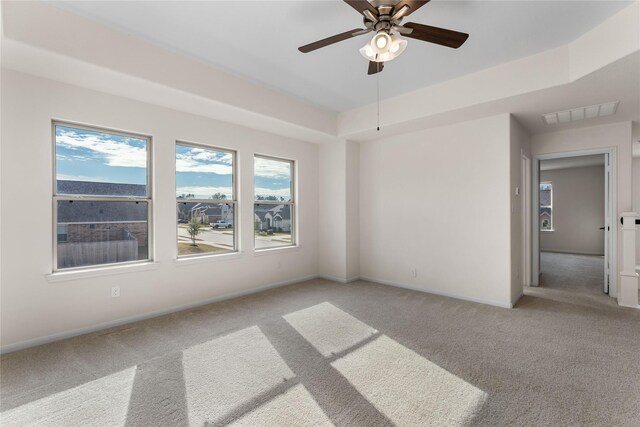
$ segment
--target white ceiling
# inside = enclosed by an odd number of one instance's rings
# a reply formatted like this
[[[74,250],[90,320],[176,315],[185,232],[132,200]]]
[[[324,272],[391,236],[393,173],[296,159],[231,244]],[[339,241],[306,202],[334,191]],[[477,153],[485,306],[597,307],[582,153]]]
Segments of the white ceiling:
[[[333,111],[343,111],[374,102],[376,95],[376,76],[366,76],[367,63],[357,51],[370,37],[364,36],[342,42],[308,54],[298,53],[297,47],[328,36],[361,26],[361,16],[342,1],[234,1],[185,2],[153,1],[85,2],[54,2],[57,6],[142,38],[166,48],[200,60]],[[577,38],[632,2],[615,0],[529,1],[471,1],[433,0],[405,20],[448,28],[469,33],[470,37],[466,44],[456,50],[409,39],[409,46],[402,56],[389,63],[380,77],[381,98],[394,96],[563,45]]]

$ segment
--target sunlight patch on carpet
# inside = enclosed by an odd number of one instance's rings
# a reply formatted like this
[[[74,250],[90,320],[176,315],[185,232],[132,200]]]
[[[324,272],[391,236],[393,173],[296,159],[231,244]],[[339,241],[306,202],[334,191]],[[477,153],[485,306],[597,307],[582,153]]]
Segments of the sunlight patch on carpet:
[[[46,397],[10,410],[0,414],[0,423],[3,427],[16,426],[124,426],[126,421],[129,403],[136,371],[136,366],[122,371]]]
[[[359,320],[329,303],[325,302],[320,304],[282,316],[286,321],[324,356],[327,357],[350,348],[377,333],[377,331]]]
[[[302,385],[298,384],[259,407],[246,414],[229,425],[239,427],[243,426],[250,427],[293,426],[333,426],[333,424],[319,406],[306,388]]]
[[[190,348],[183,351],[183,366],[190,425],[202,426],[206,423],[215,423],[225,418],[234,410],[256,399],[284,381],[292,379],[295,375],[280,356],[277,351],[258,327],[254,326]]]
[[[422,426],[465,425],[481,407],[487,397],[486,393],[461,379],[393,340],[383,335],[349,354],[331,363],[365,398],[396,425],[418,425]]]

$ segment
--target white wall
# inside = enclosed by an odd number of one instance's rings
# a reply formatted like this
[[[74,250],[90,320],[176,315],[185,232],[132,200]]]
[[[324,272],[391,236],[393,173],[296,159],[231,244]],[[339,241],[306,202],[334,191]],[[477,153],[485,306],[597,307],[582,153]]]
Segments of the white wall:
[[[632,168],[633,168],[632,186],[633,190],[633,211],[640,214],[640,157],[633,158]],[[640,227],[636,234],[636,265],[640,266]]]
[[[347,276],[346,253],[346,140],[336,142],[319,146],[319,167],[321,179],[319,183],[319,198],[322,208],[318,215],[319,245],[318,253],[319,257],[318,264],[320,276],[337,281],[346,281]]]
[[[632,204],[632,174],[631,167],[632,159],[631,152],[632,130],[631,121],[618,123],[553,132],[532,136],[531,147],[532,155],[536,156],[544,154],[559,153],[612,147],[616,149],[617,173],[616,189],[617,195],[617,210],[614,214],[615,223],[618,230],[618,264],[615,273],[617,278],[621,269],[622,236],[619,220],[622,212],[630,211]]]
[[[511,250],[511,303],[514,304],[520,297],[523,293],[523,232],[523,210],[521,197],[522,197],[524,184],[522,181],[522,156],[524,155],[530,158],[530,136],[512,115],[510,118],[510,184],[509,189],[511,208],[510,222]]]
[[[414,133],[360,144],[360,263],[361,275],[371,280],[503,306],[511,305],[509,198],[510,176],[510,119],[508,114]],[[417,269],[417,277],[412,278],[411,269]]]
[[[346,149],[346,206],[347,210],[346,233],[346,273],[347,282],[356,279],[360,274],[360,167],[360,143],[348,141]]]
[[[632,205],[633,211],[640,214],[640,121],[634,121],[632,124],[633,153],[632,168]],[[636,235],[636,265],[640,266],[640,227]]]
[[[543,171],[540,175],[542,181],[553,183],[553,231],[540,231],[540,246],[541,250],[583,254],[604,255],[604,233],[600,229],[604,224],[604,166],[593,166]]]
[[[230,124],[2,69],[1,246],[2,261],[1,342],[3,347],[26,341],[181,306],[284,282],[317,276],[318,180],[318,146]],[[52,271],[52,162],[51,118],[72,121],[147,134],[153,137],[155,263],[152,270],[50,283],[45,276]],[[175,139],[238,149],[241,254],[205,262],[176,262],[175,183]],[[296,159],[298,168],[299,247],[257,254],[253,252],[253,192],[253,152]],[[110,299],[110,287],[115,284],[121,285],[121,298]]]
[[[319,215],[319,275],[325,278],[341,282],[348,282],[357,279],[360,273],[359,264],[359,144],[354,142],[342,140],[337,142],[324,144],[319,147],[319,166],[320,170],[319,197],[321,208]]]

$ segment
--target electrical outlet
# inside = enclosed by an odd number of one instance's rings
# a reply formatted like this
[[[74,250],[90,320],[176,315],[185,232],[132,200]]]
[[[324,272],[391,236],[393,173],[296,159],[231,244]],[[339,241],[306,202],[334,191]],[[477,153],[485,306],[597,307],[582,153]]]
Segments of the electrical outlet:
[[[120,288],[119,286],[115,286],[111,288],[111,296],[112,298],[116,298],[120,297]]]
[[[417,271],[414,267],[414,269],[411,269],[410,274],[411,272],[411,277],[413,278],[417,278]]]

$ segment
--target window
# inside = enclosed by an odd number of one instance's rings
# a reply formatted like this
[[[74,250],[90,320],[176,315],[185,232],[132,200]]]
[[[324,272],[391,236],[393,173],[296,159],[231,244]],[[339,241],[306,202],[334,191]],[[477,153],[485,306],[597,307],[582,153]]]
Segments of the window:
[[[176,145],[176,191],[177,213],[177,237],[178,257],[216,254],[232,252],[237,250],[235,225],[236,221],[235,160],[235,152],[179,142]]]
[[[65,242],[67,241],[68,229],[68,225],[66,224],[58,224],[57,227],[57,236],[58,242]]]
[[[69,124],[53,122],[55,150],[55,182],[53,194],[54,228],[54,270],[151,260],[150,230],[149,223],[151,209],[150,158],[151,141],[149,137]]]
[[[255,246],[256,250],[287,246],[295,245],[294,201],[294,162],[292,161],[256,155],[254,161],[254,224]]]
[[[539,197],[540,201],[540,209],[539,213],[540,231],[553,231],[552,210],[553,195],[552,182],[545,182],[540,184],[540,193]]]

